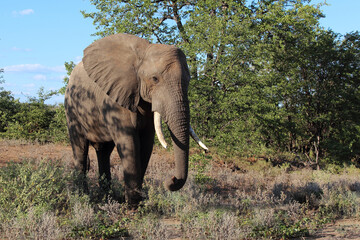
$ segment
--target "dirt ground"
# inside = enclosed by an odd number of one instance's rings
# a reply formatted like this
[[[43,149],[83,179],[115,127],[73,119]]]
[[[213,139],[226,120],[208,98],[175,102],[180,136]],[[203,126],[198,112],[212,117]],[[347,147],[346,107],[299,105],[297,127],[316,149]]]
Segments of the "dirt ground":
[[[319,229],[314,235],[310,237],[304,239],[313,239],[330,240],[335,239],[333,240],[342,239],[360,239],[360,221],[352,219],[344,219],[338,221],[334,223],[328,224],[322,229]]]
[[[44,159],[42,158],[55,159],[62,158],[71,156],[71,147],[69,146],[49,144],[43,145],[33,144],[29,144],[24,142],[18,141],[0,141],[0,166],[4,166],[7,162],[11,161],[20,162],[24,159],[29,158]]]
[[[30,144],[26,142],[14,140],[0,140],[0,167],[5,165],[7,162],[11,161],[20,162],[24,159],[28,158],[37,159],[60,159],[64,161],[72,162],[72,151],[71,146],[67,145],[55,144]],[[111,156],[111,161],[113,165],[119,163],[120,159],[115,150]],[[94,149],[91,146],[89,149],[89,156],[92,162],[96,159],[96,154]]]
[[[20,162],[24,159],[28,158],[45,159],[60,159],[71,162],[72,158],[72,151],[70,146],[55,144],[47,144],[43,145],[37,144],[31,144],[19,141],[8,141],[0,140],[0,167],[4,166],[7,162],[11,161]],[[316,233],[309,237],[300,239],[320,239],[324,240],[339,239],[360,239],[360,221],[352,219],[343,219],[330,224],[325,225],[324,228],[318,230]],[[152,156],[152,161],[164,161],[164,158],[167,158],[167,152],[159,154],[156,149]],[[111,157],[111,162],[112,166],[120,164],[120,160],[115,150]],[[89,149],[90,159],[94,160],[96,155],[94,149],[92,148]],[[168,225],[173,228],[181,224],[178,222],[175,223],[169,220]],[[175,237],[174,239],[179,239]]]

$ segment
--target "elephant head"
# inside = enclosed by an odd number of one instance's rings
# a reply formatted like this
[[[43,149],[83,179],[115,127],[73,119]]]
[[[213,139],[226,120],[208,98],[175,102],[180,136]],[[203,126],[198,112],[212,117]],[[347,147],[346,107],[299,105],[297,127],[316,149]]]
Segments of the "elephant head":
[[[178,48],[174,46],[159,44],[152,44],[145,40],[132,35],[124,34],[116,34],[96,41],[84,50],[83,64],[88,76],[95,81],[100,88],[114,101],[123,107],[133,112],[137,112],[139,104],[142,100],[151,104],[151,111],[154,112],[155,129],[159,139],[163,146],[166,146],[161,130],[160,115],[169,127],[173,143],[175,158],[175,175],[165,182],[165,186],[171,191],[175,191],[181,188],[185,183],[187,177],[188,167],[189,145],[189,134],[193,132],[190,126],[190,115],[189,104],[187,95],[190,76],[184,53]]]

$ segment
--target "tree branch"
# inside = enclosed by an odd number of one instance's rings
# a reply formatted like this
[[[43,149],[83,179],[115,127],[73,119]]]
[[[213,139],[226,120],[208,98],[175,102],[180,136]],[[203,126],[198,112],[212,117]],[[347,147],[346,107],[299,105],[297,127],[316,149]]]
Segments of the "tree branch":
[[[178,7],[176,3],[176,0],[174,0],[172,5],[171,6],[173,9],[174,17],[173,15],[173,20],[175,20],[177,27],[180,33],[181,38],[182,38],[185,43],[189,43],[190,42],[188,37],[185,32],[185,30],[181,21],[181,18],[178,12],[179,11]]]

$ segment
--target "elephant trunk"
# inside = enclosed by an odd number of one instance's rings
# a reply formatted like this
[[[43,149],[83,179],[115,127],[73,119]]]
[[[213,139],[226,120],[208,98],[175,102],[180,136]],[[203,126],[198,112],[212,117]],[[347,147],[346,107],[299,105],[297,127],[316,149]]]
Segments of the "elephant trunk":
[[[182,188],[186,181],[188,173],[189,144],[190,115],[189,104],[186,96],[180,96],[178,101],[173,102],[175,106],[170,108],[166,113],[166,122],[170,131],[171,136],[173,144],[174,151],[175,165],[175,174],[169,179],[165,181],[165,186],[168,190],[172,191],[176,191]]]

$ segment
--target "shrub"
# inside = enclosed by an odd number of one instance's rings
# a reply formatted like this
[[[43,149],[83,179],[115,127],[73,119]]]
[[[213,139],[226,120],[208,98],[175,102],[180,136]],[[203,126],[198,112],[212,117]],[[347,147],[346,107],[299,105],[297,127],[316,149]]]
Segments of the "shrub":
[[[2,223],[3,234],[5,238],[10,239],[50,239],[48,240],[62,239],[64,238],[67,230],[59,226],[57,217],[51,212],[45,212],[41,214],[37,214],[35,209],[31,208],[22,216],[12,218],[8,221]]]
[[[349,189],[340,185],[336,185],[326,189],[323,197],[320,202],[320,207],[319,211],[323,216],[334,219],[341,217],[358,217],[360,212],[360,200],[357,192],[353,192]]]
[[[213,210],[208,212],[197,212],[192,214],[190,218],[186,219],[182,224],[182,228],[184,229],[184,234],[186,238],[191,239],[243,239],[247,237],[249,228],[241,228],[239,222],[239,218],[233,213],[226,211]]]
[[[110,215],[109,210],[120,205],[104,205],[104,211],[97,203],[93,202],[91,196],[96,194],[90,192],[90,196],[78,190],[82,184],[83,178],[76,172],[66,167],[58,161],[49,161],[45,159],[39,161],[32,159],[27,159],[19,163],[9,163],[7,166],[0,168],[0,238],[17,239],[53,239],[76,238],[115,238],[127,235],[126,225],[120,213],[117,219],[114,214]],[[99,192],[92,184],[89,190]]]
[[[45,101],[57,92],[45,93],[42,87],[38,93],[38,98],[32,97],[25,103],[21,103],[17,100],[14,99],[10,92],[0,91],[0,136],[4,138],[15,139],[23,139],[35,142],[45,143],[48,142],[68,142],[68,137],[66,125],[66,120],[64,107],[62,104],[55,106],[45,104]]]
[[[260,209],[256,211],[252,221],[253,223],[253,229],[249,236],[256,238],[262,238],[269,239],[267,238],[284,239],[296,237],[303,237],[308,235],[309,231],[308,226],[305,225],[309,218],[302,218],[299,215],[295,218],[289,214],[291,212],[286,210],[276,209]]]
[[[58,162],[47,162],[45,159],[37,163],[36,160],[28,160],[24,161],[20,164],[12,163],[5,167],[0,169],[0,190],[2,193],[0,199],[0,222],[27,211],[31,208],[38,214],[48,211],[61,212],[65,210],[68,205],[68,188],[69,182],[73,177],[74,173],[72,172],[65,171],[64,167]]]
[[[149,214],[149,215],[141,217],[138,221],[133,221],[131,225],[130,232],[131,236],[133,236],[135,240],[136,239],[147,239],[151,240],[164,239],[171,239],[170,237],[171,233],[166,228],[167,226],[159,219],[155,216],[151,214]]]
[[[67,125],[66,120],[65,109],[63,104],[61,104],[54,108],[55,113],[54,116],[49,125],[49,134],[50,138],[49,140],[53,142],[57,142],[68,143],[69,141]]]
[[[210,155],[206,155],[203,153],[197,153],[199,154],[194,154],[189,157],[189,168],[195,172],[195,182],[198,184],[202,185],[208,183],[210,183],[212,181],[211,177],[210,177],[207,175],[205,173],[210,164],[211,157]]]

